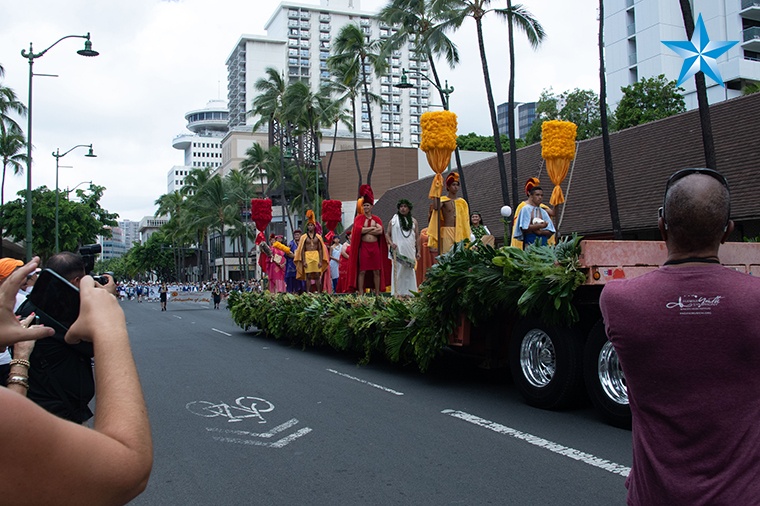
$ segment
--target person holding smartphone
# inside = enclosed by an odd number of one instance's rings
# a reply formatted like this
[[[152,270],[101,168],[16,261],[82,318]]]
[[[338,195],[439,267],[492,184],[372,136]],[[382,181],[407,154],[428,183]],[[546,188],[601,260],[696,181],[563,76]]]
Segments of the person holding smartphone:
[[[110,292],[99,287],[91,276],[83,276],[79,282],[81,307],[78,318],[65,335],[66,342],[73,344],[83,341],[94,344],[95,358],[99,366],[96,371],[98,404],[93,429],[70,423],[45,411],[24,397],[0,387],[0,445],[3,449],[3,501],[12,504],[125,504],[142,492],[147,485],[153,462],[153,447],[147,411],[129,342],[125,318],[118,301]],[[31,262],[13,272],[0,287],[0,346],[8,346],[18,342],[52,337],[54,330],[44,326],[23,327],[12,312],[16,292],[27,275],[37,267],[39,259],[35,257]],[[13,383],[24,384],[23,374],[17,374]]]
[[[70,324],[75,320],[78,309],[74,307],[73,314],[64,325],[52,318],[33,302],[34,294],[30,294],[29,298],[16,312],[24,318],[34,311],[40,316],[41,323],[55,330],[55,334],[49,338],[41,339],[36,345],[30,356],[30,362],[28,398],[55,415],[80,424],[92,418],[93,414],[88,405],[95,395],[95,388],[92,365],[93,351],[92,343],[86,342],[72,344],[65,342],[65,335]],[[52,256],[48,261],[46,268],[53,271],[65,280],[47,287],[38,287],[56,291],[45,295],[64,307],[70,304],[76,304],[79,296],[74,288],[66,290],[65,281],[78,288],[86,273],[83,257],[71,252],[62,252]],[[115,284],[109,276],[109,283],[104,287],[115,296]]]

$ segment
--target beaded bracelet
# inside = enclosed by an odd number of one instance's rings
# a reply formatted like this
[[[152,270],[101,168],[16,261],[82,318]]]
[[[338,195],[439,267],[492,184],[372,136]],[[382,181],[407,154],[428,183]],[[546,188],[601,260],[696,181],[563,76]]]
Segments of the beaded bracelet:
[[[15,365],[19,365],[24,366],[28,368],[30,367],[30,363],[28,360],[22,359],[13,359],[9,362],[11,366]]]
[[[7,381],[7,385],[14,384],[18,384],[22,386],[27,389],[29,388],[28,378],[29,377],[25,376],[13,375],[15,376],[10,376]]]

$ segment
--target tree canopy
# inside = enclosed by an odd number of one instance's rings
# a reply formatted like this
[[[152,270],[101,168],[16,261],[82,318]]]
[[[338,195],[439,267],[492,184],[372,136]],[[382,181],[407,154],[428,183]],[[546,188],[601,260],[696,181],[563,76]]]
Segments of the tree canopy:
[[[675,80],[667,80],[663,74],[656,77],[644,78],[637,82],[622,88],[623,96],[619,103],[615,113],[616,119],[616,129],[620,130],[641,124],[665,118],[686,111],[685,103],[682,93],[686,91],[677,85]]]
[[[457,136],[457,146],[460,150],[488,152],[496,152],[496,148],[494,139],[492,135],[479,135],[474,132],[471,132],[467,134]],[[502,134],[501,137],[502,145],[509,146],[507,135]],[[516,145],[518,149],[524,146],[526,144],[520,139],[516,139]]]
[[[601,135],[601,125],[599,103],[599,96],[592,90],[582,90],[578,88],[571,91],[566,91],[556,95],[551,88],[543,90],[536,108],[536,119],[525,137],[526,144],[532,144],[541,141],[541,125],[545,121],[558,119],[575,123],[578,127],[577,134],[577,139],[582,140]]]

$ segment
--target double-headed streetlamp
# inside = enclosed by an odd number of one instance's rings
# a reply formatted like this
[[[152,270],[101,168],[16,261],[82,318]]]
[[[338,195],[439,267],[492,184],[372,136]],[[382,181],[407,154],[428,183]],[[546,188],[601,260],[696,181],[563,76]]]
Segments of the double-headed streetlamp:
[[[32,104],[33,66],[34,60],[41,57],[53,47],[63,40],[70,38],[81,38],[85,39],[85,45],[83,49],[76,52],[82,56],[91,57],[98,56],[99,52],[92,50],[92,44],[90,40],[90,32],[85,35],[68,35],[61,38],[39,53],[34,53],[31,41],[28,52],[22,49],[21,53],[22,57],[28,59],[29,65],[28,99],[27,108],[28,125],[27,130],[27,179],[26,202],[26,253],[27,261],[31,260],[33,254],[32,235]]]
[[[75,149],[82,147],[89,148],[88,153],[84,156],[92,158],[98,156],[93,153],[92,144],[87,145],[81,144],[73,147],[61,154],[58,148],[51,154],[56,160],[56,175],[55,198],[55,252],[59,253],[59,196],[59,160]]]
[[[91,180],[89,181],[84,181],[79,183],[72,188],[70,190],[67,186],[66,193],[66,197],[68,201],[70,193],[77,189],[80,186],[84,184],[88,184],[92,185],[93,181]]]

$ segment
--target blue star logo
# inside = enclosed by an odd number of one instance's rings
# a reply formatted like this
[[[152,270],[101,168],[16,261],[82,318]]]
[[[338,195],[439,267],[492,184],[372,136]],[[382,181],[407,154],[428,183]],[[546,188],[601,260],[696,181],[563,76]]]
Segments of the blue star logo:
[[[700,12],[691,41],[660,41],[684,59],[678,82],[679,86],[696,73],[701,71],[721,86],[725,86],[720,74],[716,59],[725,53],[740,41],[726,41],[718,42],[710,40]]]

